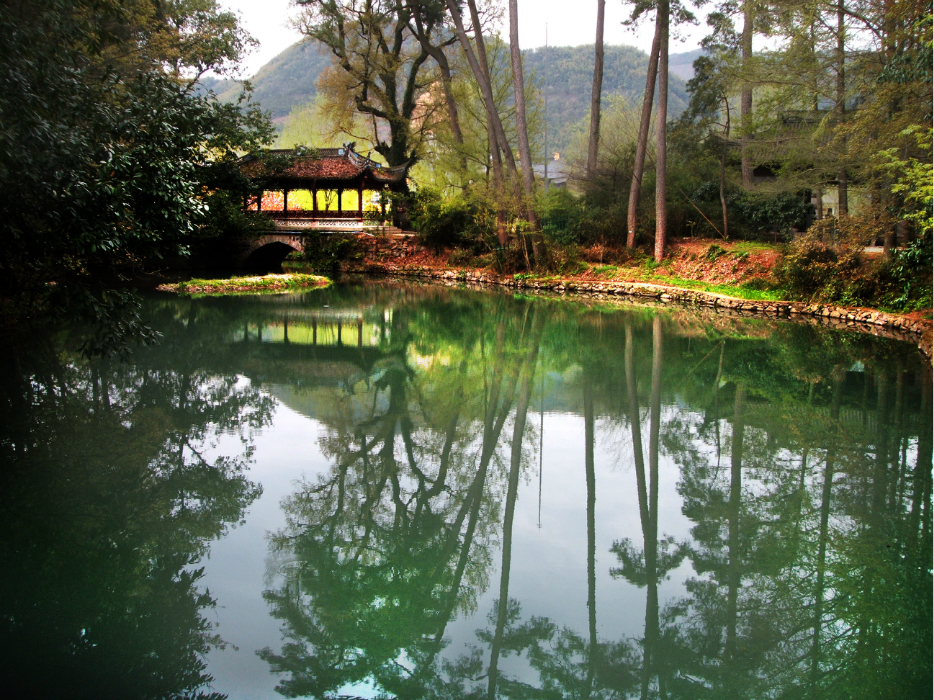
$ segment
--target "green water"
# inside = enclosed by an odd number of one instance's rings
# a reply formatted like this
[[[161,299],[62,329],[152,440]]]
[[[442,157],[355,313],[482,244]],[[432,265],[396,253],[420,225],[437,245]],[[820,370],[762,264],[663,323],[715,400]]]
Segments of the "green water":
[[[409,698],[930,698],[932,694],[932,409],[930,368],[909,344],[765,319],[741,319],[678,308],[616,307],[371,281],[288,295],[189,298],[166,294],[146,297],[145,314],[164,337],[160,345],[138,350],[128,362],[82,359],[77,331],[6,343],[0,354],[0,683],[7,697],[54,698],[306,697]]]

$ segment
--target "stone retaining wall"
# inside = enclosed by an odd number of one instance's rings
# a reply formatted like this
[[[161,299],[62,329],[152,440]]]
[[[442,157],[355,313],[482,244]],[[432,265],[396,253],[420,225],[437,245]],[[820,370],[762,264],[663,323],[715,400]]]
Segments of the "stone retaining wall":
[[[645,283],[612,281],[604,282],[582,282],[562,280],[519,279],[509,276],[500,276],[484,271],[454,270],[415,266],[398,266],[390,264],[378,264],[346,270],[352,272],[381,273],[396,276],[424,278],[455,284],[507,286],[539,293],[564,294],[580,294],[599,299],[626,296],[661,302],[699,306],[746,315],[764,315],[803,321],[815,321],[828,326],[845,328],[914,342],[928,360],[932,359],[932,321],[871,310],[801,302],[775,301],[750,301],[709,292],[668,287]]]
[[[413,255],[421,251],[422,247],[417,241],[417,237],[411,234],[394,233],[330,233],[325,240],[331,241],[346,239],[353,241],[355,252],[361,253],[369,260],[383,263]]]

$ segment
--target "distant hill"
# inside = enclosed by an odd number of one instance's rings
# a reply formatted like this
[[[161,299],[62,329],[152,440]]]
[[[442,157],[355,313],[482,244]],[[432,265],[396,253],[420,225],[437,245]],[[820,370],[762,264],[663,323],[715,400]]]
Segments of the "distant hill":
[[[697,49],[691,51],[672,54],[669,55],[669,69],[670,73],[677,76],[683,80],[687,81],[694,77],[694,73],[693,62],[704,53],[704,49]]]
[[[565,151],[571,138],[573,127],[589,113],[589,108],[594,57],[593,44],[574,47],[554,47],[533,49],[524,51],[525,67],[541,86],[548,86],[549,145],[555,150]],[[322,71],[330,65],[331,55],[310,42],[304,41],[290,46],[261,68],[251,80],[255,97],[264,108],[270,111],[272,118],[281,124],[293,108],[313,101],[317,92],[315,82]],[[649,57],[641,51],[631,46],[606,46],[603,90],[604,98],[616,94],[623,95],[635,105],[640,105]],[[683,76],[689,78],[693,73],[692,63],[701,50],[670,55],[670,82],[669,115],[674,118],[685,109],[688,99]],[[241,88],[240,82],[203,78],[202,88],[212,90],[223,100],[235,100]]]
[[[330,64],[331,54],[320,50],[314,43],[302,41],[290,46],[262,67],[250,81],[254,89],[254,97],[271,115],[274,120],[287,117],[293,106],[302,105],[314,100],[317,91],[315,83],[318,77]],[[222,101],[234,101],[242,88],[239,81],[221,80],[206,78],[201,81],[203,88],[213,90]]]
[[[575,125],[589,114],[594,62],[594,45],[583,45],[574,47],[553,47],[532,49],[524,52],[524,66],[536,79],[540,88],[547,88],[549,131],[549,147],[563,153],[567,148]],[[638,108],[641,104],[648,65],[648,54],[630,46],[605,46],[604,59],[603,99],[613,95],[621,95]],[[669,119],[678,116],[686,107],[689,99],[684,80],[672,69],[669,76]],[[699,52],[689,52],[685,54],[672,54],[669,61],[680,66],[687,60],[689,65],[693,58],[683,58]]]

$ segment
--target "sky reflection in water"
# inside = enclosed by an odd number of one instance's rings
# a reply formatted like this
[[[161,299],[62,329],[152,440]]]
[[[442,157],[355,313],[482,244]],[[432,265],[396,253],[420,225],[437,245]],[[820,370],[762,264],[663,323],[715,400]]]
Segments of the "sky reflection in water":
[[[147,309],[165,342],[139,351],[128,364],[83,360],[60,338],[5,350],[3,378],[0,640],[2,676],[31,697],[329,697],[345,695],[417,698],[732,698],[931,697],[931,375],[913,347],[903,343],[760,319],[737,319],[685,309],[618,307],[372,282],[293,295],[193,299],[164,295],[147,299]]]

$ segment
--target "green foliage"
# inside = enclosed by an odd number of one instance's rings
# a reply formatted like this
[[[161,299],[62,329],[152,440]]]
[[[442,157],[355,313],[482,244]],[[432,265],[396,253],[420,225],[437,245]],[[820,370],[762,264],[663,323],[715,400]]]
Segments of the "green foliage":
[[[580,198],[576,197],[565,188],[553,188],[541,198],[538,209],[538,213],[543,233],[549,244],[568,245],[572,244],[579,240],[582,226],[586,216],[586,209]]]
[[[857,270],[859,266],[858,258],[854,255],[849,255],[842,258],[830,247],[819,241],[808,240],[790,245],[780,264],[776,269],[776,276],[779,282],[799,298],[821,298],[827,301],[837,300],[843,294],[840,286],[844,280]]]
[[[725,255],[727,251],[726,251],[720,246],[716,244],[711,244],[708,248],[705,254],[705,257],[708,261],[713,262],[720,258],[721,256]]]
[[[825,219],[815,224],[806,234],[787,246],[775,271],[776,280],[797,298],[859,306],[872,306],[899,311],[911,311],[931,306],[931,242],[929,236],[922,236],[888,260],[884,259],[873,262],[863,259],[862,251],[865,244],[894,226],[894,221],[877,211],[870,210],[865,215]]]
[[[427,245],[436,250],[446,247],[463,246],[477,253],[496,249],[498,245],[496,237],[497,217],[497,208],[491,193],[484,189],[477,187],[453,196],[445,197],[437,189],[422,186],[411,199],[410,214],[413,224]]]
[[[793,227],[804,228],[811,209],[810,201],[802,195],[790,192],[772,194],[744,193],[731,202],[729,207],[739,215],[741,224],[754,236],[774,230],[784,234]]]
[[[410,215],[412,222],[425,244],[438,252],[445,247],[455,246],[463,242],[465,235],[472,225],[471,206],[464,195],[444,198],[439,191],[429,187],[423,187],[411,198]]]
[[[78,315],[99,327],[98,340],[90,345],[101,350],[117,338],[151,340],[129,293],[112,289],[122,275],[184,256],[201,235],[212,235],[210,204],[224,200],[215,193],[235,179],[237,152],[252,150],[267,142],[272,132],[267,119],[245,95],[237,104],[222,104],[193,93],[184,72],[222,68],[239,57],[245,41],[232,18],[210,1],[177,4],[161,10],[147,0],[133,5],[41,0],[24,9],[0,5],[0,168],[0,232],[5,253],[0,261],[0,295],[8,322],[51,312]],[[207,40],[193,31],[215,26],[220,34]]]
[[[746,192],[736,187],[727,185],[725,193],[730,224],[730,239],[760,240],[773,230],[786,235],[794,226],[803,230],[812,209],[810,202],[803,194],[792,192]],[[718,180],[710,179],[701,183],[691,192],[690,200],[702,208],[706,216],[718,224],[723,221]]]
[[[271,274],[262,276],[246,277],[236,277],[217,279],[200,279],[196,278],[169,286],[176,291],[191,293],[215,293],[238,292],[255,290],[259,291],[325,286],[331,282],[325,277],[309,274],[295,273],[293,274]]]
[[[362,259],[363,255],[353,238],[336,235],[321,234],[316,236],[306,236],[300,260],[315,270],[330,271],[336,270],[343,261]]]

